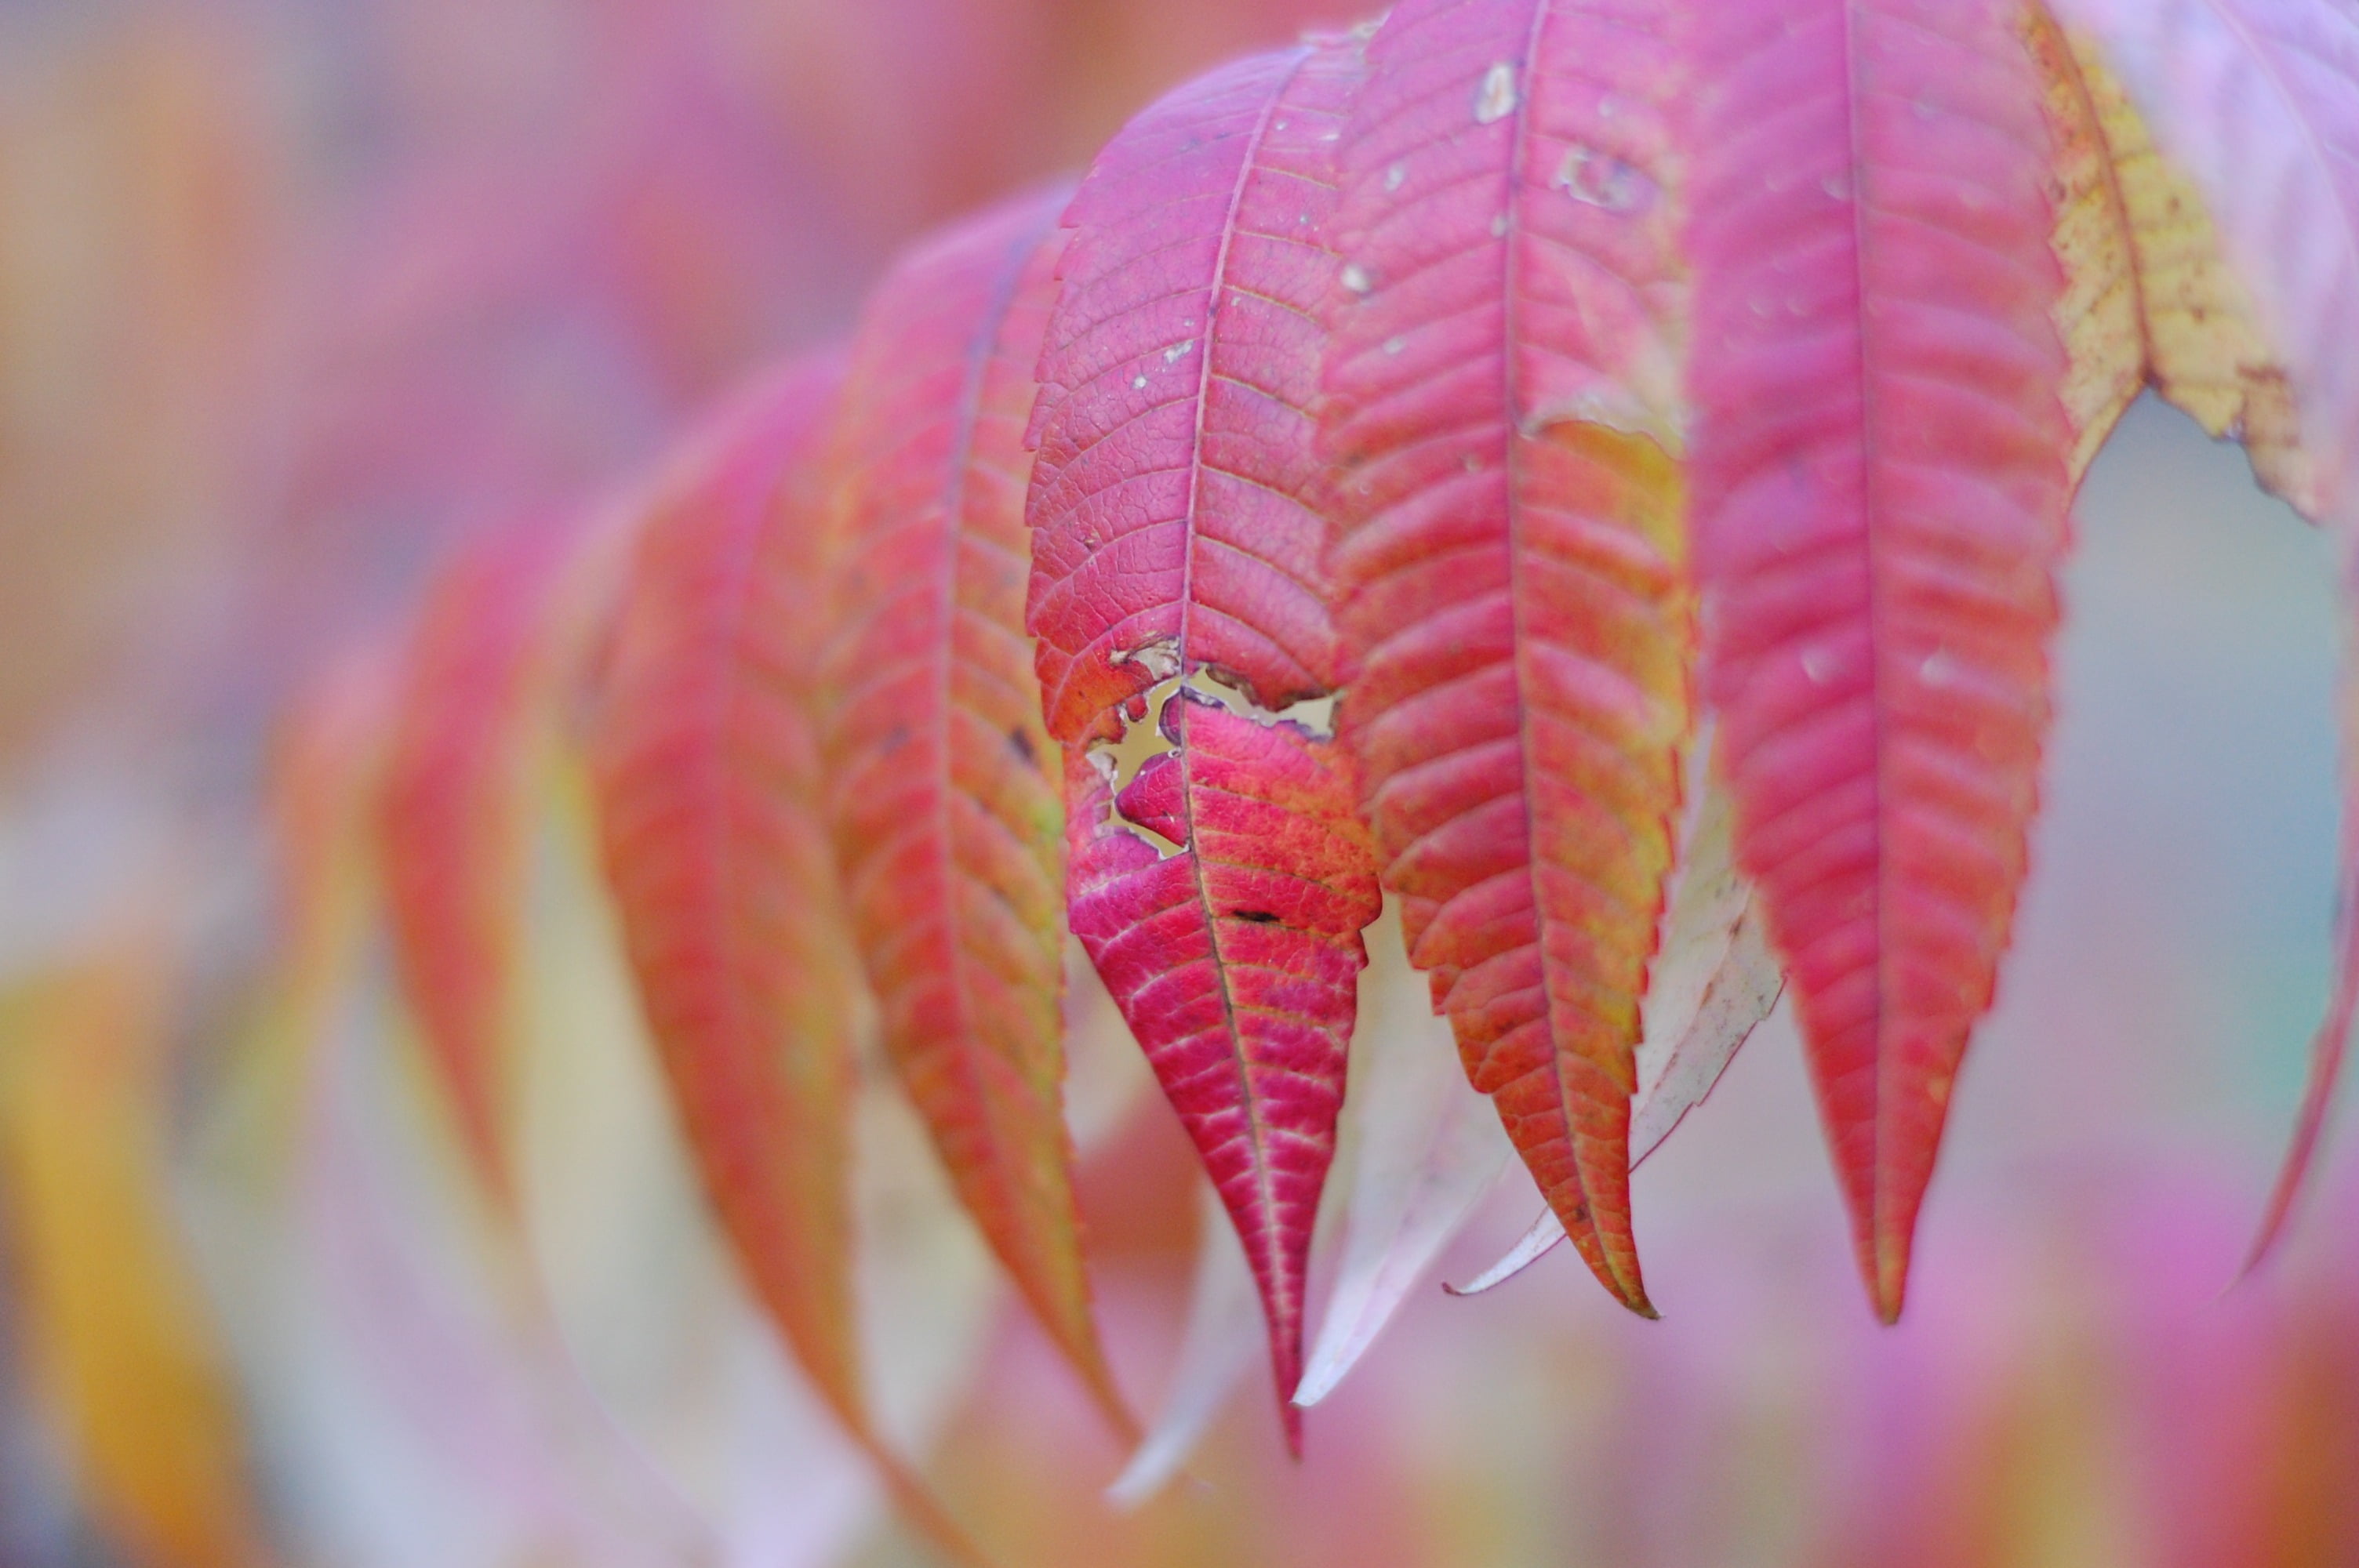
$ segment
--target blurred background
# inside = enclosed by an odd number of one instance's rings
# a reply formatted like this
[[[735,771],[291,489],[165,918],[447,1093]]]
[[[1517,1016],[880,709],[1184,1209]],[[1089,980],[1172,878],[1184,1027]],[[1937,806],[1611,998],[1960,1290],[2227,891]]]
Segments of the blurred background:
[[[521,1244],[480,1212],[340,825],[383,676],[364,651],[400,633],[439,558],[629,486],[699,408],[782,353],[838,333],[891,250],[935,220],[1086,157],[1130,111],[1223,56],[1355,16],[1303,0],[4,0],[0,52],[0,1568],[288,1563],[413,1568],[922,1563],[747,1306],[686,1175],[560,769],[530,863],[518,1141],[529,1224]],[[1266,1390],[1246,1379],[1180,1479],[1128,1509],[1101,1497],[1125,1459],[998,1284],[891,1097],[863,1108],[864,1304],[887,1420],[1003,1563],[1035,1565],[2359,1564],[2359,1168],[2343,1136],[2281,1257],[2229,1292],[2288,1124],[2326,980],[2334,847],[2336,615],[2324,544],[2175,413],[2136,408],[2084,492],[2038,860],[1998,1005],[1962,1076],[1905,1325],[1875,1330],[1854,1275],[1790,1023],[1777,1013],[1636,1184],[1658,1325],[1620,1314],[1562,1251],[1478,1300],[1424,1288],[1285,1462]],[[1198,1241],[1198,1178],[1178,1130],[1085,986],[1077,989],[1073,1107],[1098,1291],[1121,1375],[1149,1412],[1170,1382]],[[1444,1260],[1452,1280],[1489,1263],[1538,1207],[1511,1179]],[[1368,1029],[1443,1040],[1413,1007],[1383,1002]]]

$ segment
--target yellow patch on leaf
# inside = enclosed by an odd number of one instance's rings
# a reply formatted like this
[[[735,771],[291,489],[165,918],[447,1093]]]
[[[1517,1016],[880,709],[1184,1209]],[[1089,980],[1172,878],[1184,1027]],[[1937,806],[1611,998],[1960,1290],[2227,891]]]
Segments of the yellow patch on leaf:
[[[2063,397],[2076,435],[2072,472],[2082,474],[2136,395],[2148,384],[2211,434],[2244,444],[2259,482],[2307,514],[2316,515],[2314,479],[2298,444],[2298,422],[2283,365],[2260,331],[2249,293],[2226,263],[2209,212],[2190,178],[2161,155],[2142,118],[2091,40],[2071,34],[2037,5],[2027,12],[2027,42],[2045,82],[2055,154],[2056,253],[2067,278],[2057,320],[2071,359]]]

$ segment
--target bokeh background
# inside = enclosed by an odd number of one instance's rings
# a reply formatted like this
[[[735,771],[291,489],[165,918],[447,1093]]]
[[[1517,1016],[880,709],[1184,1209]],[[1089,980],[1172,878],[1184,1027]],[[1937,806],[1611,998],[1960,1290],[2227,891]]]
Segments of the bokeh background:
[[[1085,158],[1130,111],[1223,56],[1354,16],[1310,0],[6,0],[0,4],[0,1566],[288,1564],[416,1568],[919,1563],[745,1304],[687,1180],[561,781],[534,864],[522,1148],[531,1232],[522,1250],[484,1224],[349,869],[306,859],[305,702],[370,678],[348,651],[403,625],[434,562],[470,538],[599,505],[715,397],[780,354],[836,333],[894,246],[966,205]],[[1781,1011],[1636,1184],[1659,1325],[1620,1314],[1562,1253],[1477,1301],[1422,1291],[1366,1366],[1310,1419],[1308,1459],[1285,1462],[1263,1391],[1236,1395],[1183,1478],[1136,1510],[1101,1498],[1124,1460],[994,1280],[905,1116],[881,1093],[864,1112],[867,1309],[890,1421],[1003,1563],[1042,1566],[2359,1564],[2359,1168],[2343,1136],[2281,1257],[2229,1291],[2287,1129],[2326,980],[2334,835],[2336,609],[2324,543],[2176,414],[2142,404],[2093,473],[2082,502],[2046,816],[2015,957],[1962,1083],[1905,1325],[1876,1330],[1854,1278],[1791,1027]],[[1123,1377],[1150,1412],[1169,1380],[1198,1237],[1197,1177],[1169,1115],[1082,990],[1073,1106],[1099,1291]],[[337,906],[335,984],[285,983],[290,907]],[[1511,1181],[1446,1261],[1452,1279],[1487,1264],[1538,1208]],[[1397,1006],[1371,1027],[1432,1032]]]

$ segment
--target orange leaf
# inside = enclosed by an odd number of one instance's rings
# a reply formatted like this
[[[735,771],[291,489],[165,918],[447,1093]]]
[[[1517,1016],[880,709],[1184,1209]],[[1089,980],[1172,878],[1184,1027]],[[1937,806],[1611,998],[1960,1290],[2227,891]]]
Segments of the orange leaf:
[[[818,531],[798,474],[812,454],[842,369],[834,355],[800,362],[733,407],[687,451],[648,500],[636,561],[606,668],[594,740],[596,785],[606,864],[652,1033],[704,1184],[753,1289],[821,1397],[872,1458],[911,1518],[963,1558],[973,1555],[955,1525],[874,1430],[862,1379],[853,1292],[849,1142],[861,983],[820,810],[820,762],[808,705]]]
[[[549,610],[582,533],[571,522],[532,521],[468,543],[446,562],[429,590],[409,641],[378,812],[382,877],[397,969],[477,1175],[504,1212],[514,1215],[516,1198],[507,1156],[508,1072],[513,1062],[525,872],[534,819],[532,761],[548,716]]]
[[[201,1291],[178,1235],[160,1118],[171,1086],[164,976],[154,952],[136,943],[78,967],[37,978],[0,1001],[0,1166],[21,1268],[21,1300],[37,1381],[59,1423],[86,1510],[132,1561],[156,1568],[251,1568],[268,1560],[247,1484],[236,1402]]]
[[[1676,325],[1680,301],[1669,180],[1670,9],[1586,0],[1410,0],[1367,45],[1372,74],[1343,137],[1336,248],[1344,260],[1328,372],[1331,448],[1347,469],[1331,566],[1343,593],[1338,618],[1357,669],[1340,714],[1357,757],[1386,887],[1399,895],[1409,951],[1452,1023],[1470,1081],[1490,1097],[1531,1173],[1597,1278],[1625,1305],[1651,1316],[1630,1225],[1627,1141],[1641,1005],[1676,838],[1692,633],[1677,464]]]
[[[900,260],[864,308],[827,458],[831,599],[820,683],[830,812],[854,934],[882,1008],[885,1046],[931,1132],[962,1198],[1041,1321],[1118,1427],[1130,1428],[1092,1320],[1062,1108],[1062,801],[1022,620],[1029,557],[1022,507],[1030,464],[1023,441],[1054,270],[1060,190],[1024,196],[921,244]]]

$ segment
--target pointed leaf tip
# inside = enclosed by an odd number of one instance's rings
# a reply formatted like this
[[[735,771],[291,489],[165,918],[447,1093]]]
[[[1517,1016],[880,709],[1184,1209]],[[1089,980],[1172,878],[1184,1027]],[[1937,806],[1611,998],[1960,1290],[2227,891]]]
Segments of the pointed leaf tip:
[[[1332,1151],[1365,927],[1380,905],[1349,759],[1297,705],[1331,696],[1342,679],[1324,569],[1323,480],[1310,408],[1316,395],[1334,136],[1361,70],[1353,45],[1325,40],[1240,61],[1181,88],[1137,117],[1102,151],[1074,200],[1060,293],[1040,362],[1038,457],[1028,504],[1035,555],[1028,613],[1050,730],[1067,757],[1070,919],[1200,1152],[1243,1244],[1263,1302],[1281,1417],[1295,1445],[1308,1246]]]
[[[604,859],[650,1032],[701,1180],[755,1296],[831,1411],[870,1458],[905,1517],[962,1564],[984,1560],[913,1470],[875,1433],[861,1373],[853,1288],[850,1174],[854,1034],[862,988],[821,812],[819,755],[810,708],[818,530],[802,484],[842,367],[831,353],[798,362],[744,397],[690,441],[640,504],[634,564],[603,670],[591,747]]]
[[[1091,1308],[1063,1109],[1061,790],[1022,624],[1028,556],[1022,505],[1030,462],[1024,442],[1066,194],[1055,189],[1016,198],[922,243],[898,260],[864,308],[824,462],[829,599],[816,677],[829,816],[856,942],[881,1008],[885,1047],[976,1222],[1039,1320],[1118,1432],[1136,1431],[1102,1351]]]
[[[1699,578],[1716,606],[1704,671],[1738,814],[1737,848],[1791,976],[1823,1120],[1853,1217],[1858,1262],[1880,1314],[1899,1311],[1911,1238],[1962,1052],[1989,1002],[2022,881],[2044,742],[2071,437],[2060,403],[2064,359],[2053,319],[2062,285],[2050,247],[2049,146],[2038,80],[2006,0],[1702,0],[1693,10],[1699,73],[1690,250],[1695,267],[1693,512]]]
[[[1602,1283],[1634,1311],[1648,1309],[1629,1219],[1627,1136],[1639,1014],[1680,811],[1692,618],[1678,467],[1684,419],[1676,381],[1683,272],[1674,254],[1671,113],[1680,74],[1669,5],[1527,0],[1409,0],[1394,10],[1366,47],[1373,71],[1343,135],[1326,441],[1343,471],[1332,568],[1343,593],[1338,619],[1357,670],[1343,728],[1359,761],[1386,887],[1402,898],[1409,951],[1452,1023],[1471,1082],[1492,1098],[1526,1164]]]

